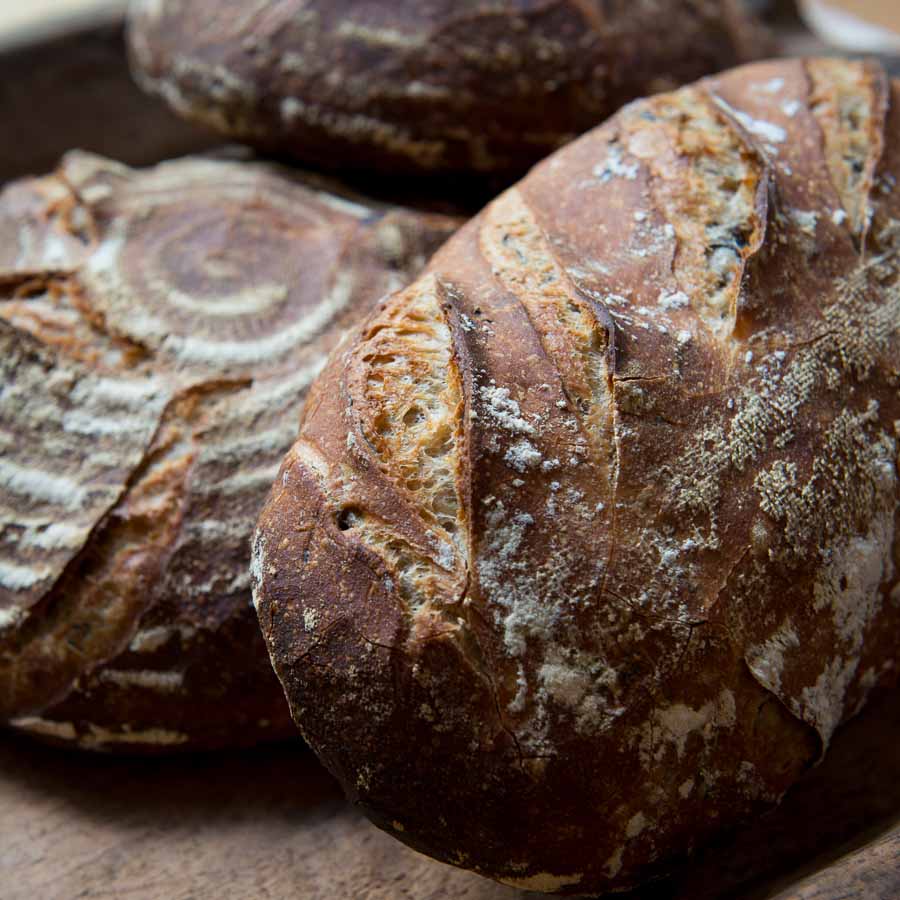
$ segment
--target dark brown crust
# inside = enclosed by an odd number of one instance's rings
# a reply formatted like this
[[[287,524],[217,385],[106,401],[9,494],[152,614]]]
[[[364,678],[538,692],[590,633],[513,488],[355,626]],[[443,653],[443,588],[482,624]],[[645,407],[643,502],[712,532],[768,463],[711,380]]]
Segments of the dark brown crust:
[[[624,888],[658,874],[709,837],[773,804],[824,751],[836,726],[860,708],[872,687],[896,681],[900,619],[900,493],[897,474],[900,371],[900,90],[873,64],[809,60],[752,65],[634,105],[544,162],[450,240],[414,285],[385,302],[333,357],[314,387],[299,439],[286,459],[258,524],[253,561],[254,598],[274,663],[306,739],[374,822],[420,851],[520,887],[572,894]],[[445,434],[459,504],[455,530],[436,522],[428,504],[435,473],[423,454],[417,470],[407,461],[423,430]],[[462,385],[458,403],[427,376],[431,360],[444,360],[449,381]],[[408,371],[424,372],[410,400],[401,385]],[[858,221],[851,214],[861,194],[870,213]],[[400,387],[380,394],[374,388],[391,377]]]
[[[495,173],[505,177],[523,173],[532,164],[638,96],[673,88],[708,73],[763,55],[770,45],[737,0],[673,0],[661,5],[652,0],[528,0],[487,4],[474,0],[439,0],[365,3],[354,0],[303,0],[250,6],[242,0],[155,1],[133,4],[129,40],[135,72],[144,87],[165,99],[180,114],[259,147],[329,168],[419,173]]]
[[[279,461],[293,440],[306,387],[347,325],[383,295],[408,282],[457,223],[454,219],[368,203],[324,181],[270,166],[196,157],[137,172],[88,154],[72,153],[53,176],[13,183],[0,198],[0,329],[4,386],[0,404],[0,718],[36,735],[93,749],[151,750],[248,744],[295,734],[252,609],[247,572],[251,529]]]

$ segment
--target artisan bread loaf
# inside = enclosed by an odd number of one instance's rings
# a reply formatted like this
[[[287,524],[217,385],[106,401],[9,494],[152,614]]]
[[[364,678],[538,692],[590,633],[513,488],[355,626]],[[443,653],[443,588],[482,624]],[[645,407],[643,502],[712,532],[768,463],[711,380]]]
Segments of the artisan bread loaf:
[[[455,223],[446,217],[370,205],[271,166],[191,157],[139,172],[85,153],[71,153],[52,176],[14,183],[0,196],[0,519],[0,719],[33,733],[91,748],[211,747],[295,734],[281,689],[272,672],[251,604],[248,567],[251,530],[280,461],[296,435],[299,409],[308,384],[346,325],[383,295],[408,282]]]
[[[572,894],[624,888],[656,874],[716,833],[776,802],[804,770],[821,758],[836,728],[864,704],[870,689],[896,680],[900,634],[898,444],[900,425],[900,90],[876,64],[810,59],[757,64],[628,106],[609,122],[549,158],[448,241],[413,285],[384,302],[338,351],[311,390],[299,440],[288,454],[261,516],[253,553],[254,599],[276,669],[305,738],[372,821],[422,852],[522,888]]]
[[[143,0],[132,5],[130,39],[134,71],[143,87],[165,99],[179,114],[262,148],[320,166],[417,173],[439,172],[517,174],[577,134],[595,125],[634,97],[675,86],[765,52],[768,40],[738,0],[614,0],[491,2],[480,0],[291,0],[248,4],[239,0]]]

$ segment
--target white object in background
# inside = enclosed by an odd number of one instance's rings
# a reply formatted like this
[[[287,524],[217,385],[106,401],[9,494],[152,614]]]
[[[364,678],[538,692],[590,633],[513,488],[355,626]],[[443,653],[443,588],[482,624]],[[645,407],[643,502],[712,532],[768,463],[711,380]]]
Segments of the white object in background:
[[[823,0],[800,0],[801,11],[808,25],[830,44],[848,51],[871,53],[900,53],[900,34],[866,20],[860,16],[840,8],[834,3]]]
[[[6,48],[20,44],[34,43],[54,37],[90,24],[116,21],[123,16],[128,0],[0,0],[0,47]]]

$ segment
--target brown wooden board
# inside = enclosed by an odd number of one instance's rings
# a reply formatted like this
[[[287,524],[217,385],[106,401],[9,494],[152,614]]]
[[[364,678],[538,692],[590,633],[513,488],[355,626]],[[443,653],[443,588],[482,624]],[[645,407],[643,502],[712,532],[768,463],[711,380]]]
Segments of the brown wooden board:
[[[344,801],[335,783],[300,743],[241,753],[168,758],[120,758],[69,753],[7,735],[0,737],[0,896],[7,900],[66,900],[70,898],[180,898],[196,900],[260,897],[450,900],[512,900],[529,896],[424,858],[373,828]],[[825,762],[793,789],[779,809],[688,862],[674,877],[622,898],[633,900],[755,900],[775,896],[835,900],[852,897],[900,898],[899,841],[875,843],[863,854],[833,865],[841,857],[875,841],[900,818],[900,691],[882,695],[839,733]],[[868,893],[855,893],[853,885],[864,884]],[[790,886],[813,875],[796,891]]]
[[[874,900],[885,897],[894,898],[900,896],[900,821],[888,831],[864,847],[843,857],[834,863],[778,894],[778,900],[793,898],[798,900],[833,900],[840,898],[870,898]]]

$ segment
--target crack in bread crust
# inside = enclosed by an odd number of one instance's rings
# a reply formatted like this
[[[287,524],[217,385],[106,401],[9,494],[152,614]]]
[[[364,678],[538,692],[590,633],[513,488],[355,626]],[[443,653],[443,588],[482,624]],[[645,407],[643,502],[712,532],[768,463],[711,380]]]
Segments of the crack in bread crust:
[[[839,60],[818,59],[808,61],[807,70],[811,85],[811,110],[822,132],[827,163],[832,183],[839,196],[850,229],[860,243],[864,245],[870,217],[869,200],[877,167],[883,151],[885,118],[888,89],[885,76],[878,66],[858,66]]]
[[[441,248],[417,283],[390,298],[321,373],[296,451],[289,454],[258,525],[253,592],[274,663],[305,736],[371,819],[415,848],[497,879],[579,894],[633,886],[718,833],[773,804],[824,751],[836,727],[860,709],[872,688],[897,681],[900,616],[900,389],[900,85],[890,84],[867,62],[777,61],[734,71],[633,105],[546,160]],[[404,390],[360,391],[357,356],[366,352],[375,380],[434,371],[433,330],[419,354],[407,343],[401,368],[369,340],[377,328],[418,315],[433,324],[441,303],[457,325],[438,342],[458,367],[463,403],[454,413],[443,381],[427,390],[443,416],[456,417],[458,466],[468,470],[458,497],[467,535],[465,582],[421,581],[423,605],[462,595],[464,628],[440,619],[411,642],[407,599],[370,561],[366,538],[335,525],[333,511],[345,500],[434,562],[427,514],[405,488],[417,424],[385,441],[374,424],[388,412],[397,424],[409,407]],[[460,640],[464,634],[478,646],[477,666]]]

